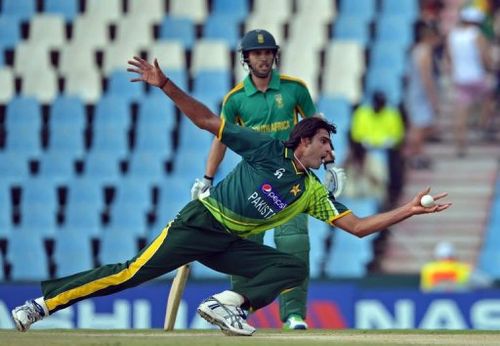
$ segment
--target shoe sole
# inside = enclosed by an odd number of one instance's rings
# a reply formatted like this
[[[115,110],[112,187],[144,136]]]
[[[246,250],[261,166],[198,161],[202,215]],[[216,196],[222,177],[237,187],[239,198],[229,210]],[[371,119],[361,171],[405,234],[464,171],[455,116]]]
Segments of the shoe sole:
[[[230,336],[250,336],[255,332],[249,333],[251,334],[239,332],[234,329],[226,324],[225,322],[218,319],[206,312],[200,309],[196,310],[200,316],[208,322],[219,327],[224,334]]]
[[[16,329],[21,332],[26,332],[27,328],[25,328],[23,324],[16,318],[14,311],[12,311],[11,314],[13,320],[16,326]]]

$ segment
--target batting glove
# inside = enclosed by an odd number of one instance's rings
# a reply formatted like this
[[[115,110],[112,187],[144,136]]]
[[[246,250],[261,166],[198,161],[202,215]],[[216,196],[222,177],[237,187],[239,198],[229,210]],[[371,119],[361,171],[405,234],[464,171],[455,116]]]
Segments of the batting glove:
[[[326,173],[325,176],[324,185],[331,194],[337,199],[342,193],[344,189],[347,180],[347,176],[343,168],[335,167],[333,162],[325,164]]]
[[[212,177],[204,176],[203,179],[195,179],[195,183],[193,185],[191,189],[191,196],[192,200],[194,200],[198,199],[199,195],[203,193],[211,187],[212,185],[213,178]]]

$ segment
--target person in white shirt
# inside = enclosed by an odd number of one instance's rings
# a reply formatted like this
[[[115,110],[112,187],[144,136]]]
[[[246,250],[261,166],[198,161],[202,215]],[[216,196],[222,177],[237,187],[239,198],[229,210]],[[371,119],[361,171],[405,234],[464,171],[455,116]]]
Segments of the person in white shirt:
[[[457,148],[457,154],[460,158],[466,155],[467,139],[467,128],[468,118],[472,111],[473,107],[476,103],[480,104],[481,110],[479,125],[483,131],[487,131],[493,119],[493,84],[487,71],[492,64],[488,43],[478,26],[482,22],[484,15],[481,11],[473,7],[468,7],[461,10],[458,24],[450,31],[447,41],[447,57],[451,71],[451,79],[454,85],[456,98],[454,102],[455,108],[455,137]]]

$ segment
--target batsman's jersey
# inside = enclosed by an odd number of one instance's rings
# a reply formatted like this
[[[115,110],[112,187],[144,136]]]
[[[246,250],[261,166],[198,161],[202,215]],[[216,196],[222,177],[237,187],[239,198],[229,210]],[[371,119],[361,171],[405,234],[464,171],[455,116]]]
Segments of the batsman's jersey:
[[[224,99],[221,116],[228,123],[233,123],[248,127],[260,132],[265,132],[269,134],[274,138],[282,140],[287,140],[292,129],[299,120],[299,115],[306,117],[311,116],[317,111],[306,86],[301,80],[281,74],[273,70],[270,82],[266,92],[262,92],[257,89],[252,82],[250,75],[237,85],[228,93]]]
[[[200,197],[202,202],[216,219],[229,231],[233,232],[245,237],[251,234],[256,234],[287,222],[299,213],[306,213],[316,218],[331,224],[334,220],[351,212],[348,208],[335,200],[312,172],[299,172],[293,161],[293,151],[285,147],[282,141],[274,139],[268,135],[223,121],[217,137],[231,149],[243,157],[242,161],[218,184]]]

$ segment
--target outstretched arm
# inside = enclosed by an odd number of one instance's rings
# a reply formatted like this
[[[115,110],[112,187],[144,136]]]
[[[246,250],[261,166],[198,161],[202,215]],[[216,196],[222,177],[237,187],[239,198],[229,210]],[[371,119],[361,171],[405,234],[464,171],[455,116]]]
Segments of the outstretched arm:
[[[157,59],[155,59],[153,65],[143,59],[135,57],[127,62],[134,67],[127,68],[127,71],[139,74],[139,77],[135,78],[130,81],[134,82],[143,81],[153,86],[161,88],[162,90],[189,119],[197,126],[212,133],[217,136],[221,123],[221,119],[213,113],[203,104],[186,93],[175,85],[163,72],[159,66]]]
[[[419,193],[410,201],[400,207],[387,212],[382,213],[363,218],[359,218],[353,214],[349,214],[334,221],[335,226],[343,229],[356,236],[361,237],[383,230],[412,216],[416,215],[440,212],[448,209],[451,205],[451,203],[437,204],[432,207],[425,207],[421,206],[420,201],[422,197],[430,192],[430,187],[427,188]],[[447,193],[441,193],[432,197],[437,201],[447,196]]]

